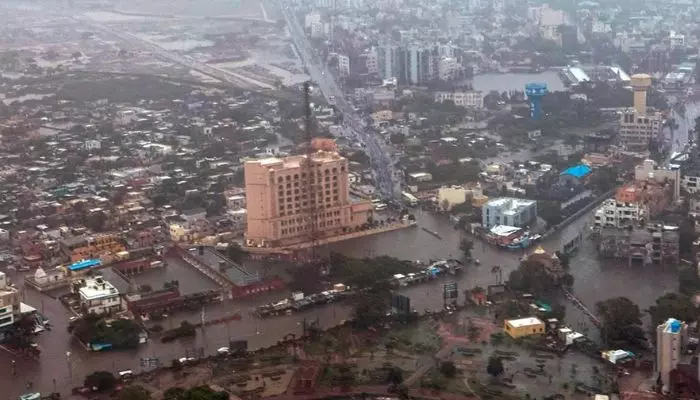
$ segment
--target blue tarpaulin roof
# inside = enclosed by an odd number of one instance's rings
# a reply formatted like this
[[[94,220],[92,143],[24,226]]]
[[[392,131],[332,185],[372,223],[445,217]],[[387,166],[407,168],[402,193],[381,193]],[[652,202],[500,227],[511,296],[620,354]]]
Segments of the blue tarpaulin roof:
[[[101,261],[98,259],[88,259],[90,260],[85,260],[74,263],[68,266],[69,271],[77,271],[89,268],[100,265]]]
[[[569,175],[573,176],[577,178],[582,178],[586,176],[591,173],[592,169],[588,166],[583,164],[581,164],[574,166],[570,167],[563,171],[560,175]]]
[[[673,333],[675,334],[680,332],[682,326],[681,322],[675,319],[671,318],[669,318],[666,323],[666,327],[665,331],[668,332]]]

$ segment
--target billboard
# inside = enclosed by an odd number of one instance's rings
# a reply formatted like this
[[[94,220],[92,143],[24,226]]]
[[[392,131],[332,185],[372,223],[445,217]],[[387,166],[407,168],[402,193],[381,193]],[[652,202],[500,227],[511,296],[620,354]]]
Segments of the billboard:
[[[391,304],[392,314],[399,315],[408,315],[411,313],[411,309],[410,298],[399,294],[392,294]]]

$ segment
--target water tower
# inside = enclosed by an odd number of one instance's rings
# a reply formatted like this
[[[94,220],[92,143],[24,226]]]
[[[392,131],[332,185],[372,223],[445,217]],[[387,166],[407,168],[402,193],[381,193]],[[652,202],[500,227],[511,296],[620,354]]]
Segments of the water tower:
[[[647,106],[646,103],[647,90],[652,85],[651,76],[644,74],[636,74],[631,76],[631,85],[633,89],[634,93],[634,107],[638,115],[645,115]]]
[[[529,83],[525,85],[525,93],[529,101],[530,105],[530,115],[533,120],[539,120],[541,115],[541,98],[548,93],[547,86],[545,83]]]

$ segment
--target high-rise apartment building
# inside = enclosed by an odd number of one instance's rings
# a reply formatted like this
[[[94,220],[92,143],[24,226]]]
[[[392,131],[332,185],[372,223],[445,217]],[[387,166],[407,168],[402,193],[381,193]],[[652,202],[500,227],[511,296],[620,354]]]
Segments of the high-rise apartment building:
[[[657,327],[656,362],[655,371],[662,383],[662,390],[667,393],[670,383],[670,374],[678,365],[681,361],[681,357],[683,349],[687,342],[687,324],[674,318],[670,318]]]
[[[245,184],[246,188],[247,218],[246,245],[253,247],[279,247],[338,235],[364,225],[372,215],[372,206],[370,200],[351,201],[349,193],[348,168],[348,160],[334,151],[318,151],[309,158],[305,155],[300,155],[281,158],[269,158],[245,162]]]
[[[658,141],[663,125],[663,120],[661,114],[657,113],[648,113],[646,98],[648,89],[651,85],[651,76],[644,74],[636,74],[631,77],[631,83],[634,93],[634,107],[631,109],[621,114],[619,135],[621,144],[630,150],[647,150],[651,141]]]

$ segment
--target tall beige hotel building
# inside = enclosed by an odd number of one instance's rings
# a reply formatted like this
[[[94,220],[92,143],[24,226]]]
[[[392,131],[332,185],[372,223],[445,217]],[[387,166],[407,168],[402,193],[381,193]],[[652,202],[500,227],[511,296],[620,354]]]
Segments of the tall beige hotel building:
[[[349,193],[348,160],[333,150],[329,151],[319,150],[310,156],[304,155],[253,160],[245,162],[245,186],[247,202],[247,222],[246,243],[247,247],[282,247],[314,240],[321,241],[325,238],[339,235],[365,224],[372,215],[372,203],[368,200],[352,201]],[[316,221],[316,229],[312,229],[312,220]]]

